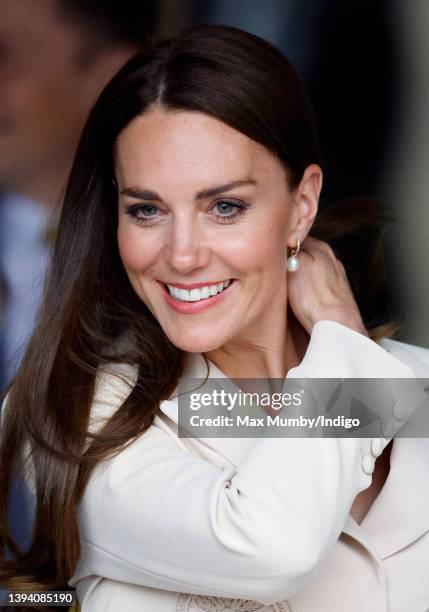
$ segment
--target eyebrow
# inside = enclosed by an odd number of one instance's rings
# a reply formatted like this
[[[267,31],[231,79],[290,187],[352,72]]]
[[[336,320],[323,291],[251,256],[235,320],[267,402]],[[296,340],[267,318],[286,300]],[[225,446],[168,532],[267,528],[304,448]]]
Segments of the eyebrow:
[[[215,196],[230,190],[235,187],[251,184],[252,185],[256,185],[256,181],[251,179],[241,180],[231,181],[222,185],[206,189],[201,191],[196,194],[196,199],[199,200]],[[134,198],[161,202],[162,198],[155,192],[148,190],[141,190],[133,188],[125,188],[119,193],[122,195],[127,195]]]

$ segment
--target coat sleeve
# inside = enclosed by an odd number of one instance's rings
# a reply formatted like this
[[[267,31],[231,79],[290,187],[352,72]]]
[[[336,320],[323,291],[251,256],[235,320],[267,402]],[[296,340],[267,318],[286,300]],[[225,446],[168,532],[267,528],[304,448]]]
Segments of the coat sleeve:
[[[239,466],[217,466],[182,450],[175,439],[153,425],[144,435],[114,458],[97,466],[89,482],[80,507],[82,554],[76,571],[70,582],[71,587],[90,574],[118,581],[173,591],[255,600],[267,605],[289,597],[298,591],[317,574],[319,565],[338,539],[356,495],[370,485],[372,477],[364,458],[371,457],[371,440],[367,438],[258,438]],[[368,338],[334,322],[322,321],[315,326],[306,355],[301,365],[291,371],[289,376],[308,377],[339,376],[362,377],[416,378],[411,369]],[[110,400],[105,392],[97,401],[100,412],[113,408],[100,405]],[[384,446],[390,440],[381,437]]]

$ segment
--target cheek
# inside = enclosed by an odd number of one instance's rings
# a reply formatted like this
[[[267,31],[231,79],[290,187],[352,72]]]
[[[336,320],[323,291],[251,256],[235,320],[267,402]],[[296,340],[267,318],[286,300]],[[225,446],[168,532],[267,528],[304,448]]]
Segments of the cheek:
[[[229,260],[237,270],[250,273],[254,272],[265,274],[271,270],[273,272],[283,265],[286,258],[286,238],[282,239],[282,235],[280,229],[274,226],[262,227],[255,231],[249,232],[243,231],[237,239],[230,243],[227,249]]]
[[[118,230],[117,236],[119,253],[125,269],[129,275],[134,275],[143,273],[151,264],[154,258],[154,250],[151,246],[151,241],[143,238],[140,228],[120,224]]]

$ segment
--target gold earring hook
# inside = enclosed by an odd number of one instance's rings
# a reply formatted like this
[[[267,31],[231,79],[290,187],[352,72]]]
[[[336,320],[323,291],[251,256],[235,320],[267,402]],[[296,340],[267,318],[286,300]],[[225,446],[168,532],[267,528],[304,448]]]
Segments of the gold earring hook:
[[[297,257],[295,256],[299,253],[300,247],[300,243],[299,239],[297,239],[297,243],[296,247],[291,249],[291,256],[293,257]]]

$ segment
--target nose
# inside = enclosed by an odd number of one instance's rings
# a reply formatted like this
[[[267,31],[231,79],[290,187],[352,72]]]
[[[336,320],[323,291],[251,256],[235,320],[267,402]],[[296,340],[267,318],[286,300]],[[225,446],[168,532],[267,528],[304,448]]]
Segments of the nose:
[[[196,269],[206,267],[210,260],[210,249],[206,241],[203,228],[199,226],[198,221],[195,217],[188,216],[174,220],[171,227],[171,231],[167,248],[167,255],[169,266],[179,273],[188,274]]]

